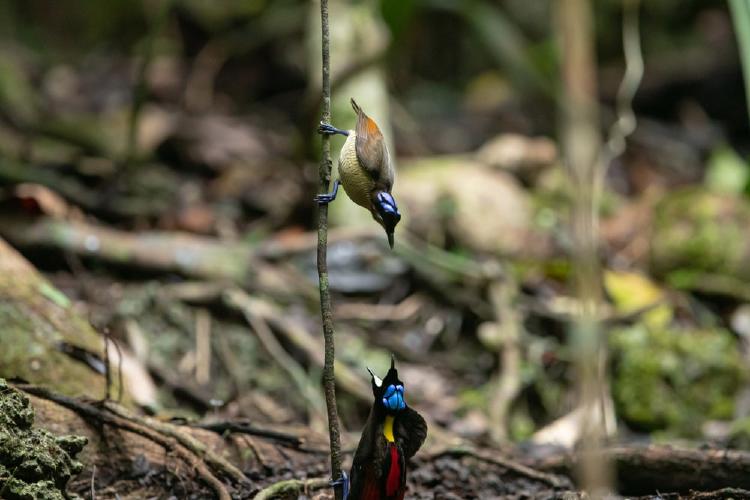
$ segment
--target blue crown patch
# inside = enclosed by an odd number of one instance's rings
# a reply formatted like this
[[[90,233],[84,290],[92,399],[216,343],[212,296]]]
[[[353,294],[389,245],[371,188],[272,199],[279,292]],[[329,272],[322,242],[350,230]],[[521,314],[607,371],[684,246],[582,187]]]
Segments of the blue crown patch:
[[[403,410],[406,406],[404,398],[404,387],[401,385],[396,385],[390,384],[383,395],[382,401],[385,407],[393,411]]]
[[[382,191],[377,194],[377,199],[380,206],[384,212],[390,213],[396,215],[400,215],[395,200],[390,193]]]

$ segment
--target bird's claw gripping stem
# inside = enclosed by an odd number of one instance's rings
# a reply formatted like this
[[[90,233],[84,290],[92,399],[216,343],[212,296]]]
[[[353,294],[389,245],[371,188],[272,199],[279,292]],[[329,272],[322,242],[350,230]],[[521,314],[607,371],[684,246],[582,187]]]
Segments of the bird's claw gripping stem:
[[[347,500],[349,495],[349,479],[347,473],[343,470],[339,479],[330,481],[330,486],[335,488],[337,486],[341,485],[343,490],[343,500]]]
[[[345,130],[339,129],[327,123],[321,121],[318,129],[318,133],[326,135],[331,135],[340,134],[345,136],[349,136],[349,132]]]
[[[334,182],[332,192],[328,193],[319,194],[315,196],[315,201],[320,205],[324,205],[329,203],[333,201],[336,197],[340,182],[337,178]]]

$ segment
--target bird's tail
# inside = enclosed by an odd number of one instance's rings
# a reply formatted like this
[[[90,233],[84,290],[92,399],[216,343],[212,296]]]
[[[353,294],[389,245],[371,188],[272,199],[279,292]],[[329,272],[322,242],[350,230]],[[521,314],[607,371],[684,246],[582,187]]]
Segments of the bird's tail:
[[[360,107],[352,97],[351,100],[351,104],[353,109],[357,115],[365,115],[365,114]]]

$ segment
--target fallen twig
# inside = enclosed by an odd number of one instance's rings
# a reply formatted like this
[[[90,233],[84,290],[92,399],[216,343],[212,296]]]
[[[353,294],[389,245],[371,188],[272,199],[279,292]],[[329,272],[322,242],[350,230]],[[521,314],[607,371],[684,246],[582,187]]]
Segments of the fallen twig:
[[[221,472],[235,482],[239,484],[247,483],[248,479],[238,468],[219,455],[210,450],[201,442],[193,437],[178,430],[175,426],[152,419],[146,420],[136,416],[127,413],[119,406],[105,403],[106,408],[121,418],[132,421],[141,425],[145,425],[150,427],[164,435],[174,438],[183,446],[204,460],[216,470]]]
[[[190,424],[190,426],[207,430],[220,434],[228,432],[246,434],[269,438],[284,444],[290,445],[298,449],[304,443],[304,439],[298,436],[277,431],[264,429],[259,428],[247,421],[234,421],[222,421],[206,423],[196,423]]]
[[[329,487],[329,479],[323,478],[316,478],[312,479],[302,480],[294,479],[281,481],[273,484],[265,488],[255,495],[254,500],[263,500],[279,498],[282,494],[300,494],[309,491]]]

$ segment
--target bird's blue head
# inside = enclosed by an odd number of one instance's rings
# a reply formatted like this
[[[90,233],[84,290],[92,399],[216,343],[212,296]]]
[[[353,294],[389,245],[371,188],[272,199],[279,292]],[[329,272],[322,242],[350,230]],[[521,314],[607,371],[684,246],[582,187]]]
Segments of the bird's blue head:
[[[374,201],[374,209],[373,214],[375,218],[383,227],[387,234],[390,247],[393,248],[394,242],[394,234],[395,228],[402,216],[399,211],[395,200],[391,194],[385,191],[380,191],[376,193]]]
[[[393,357],[391,361],[391,366],[384,379],[380,379],[368,368],[372,378],[372,387],[376,405],[380,405],[388,413],[398,413],[407,407],[404,396],[404,385],[398,378],[398,374],[395,368],[395,361]]]

